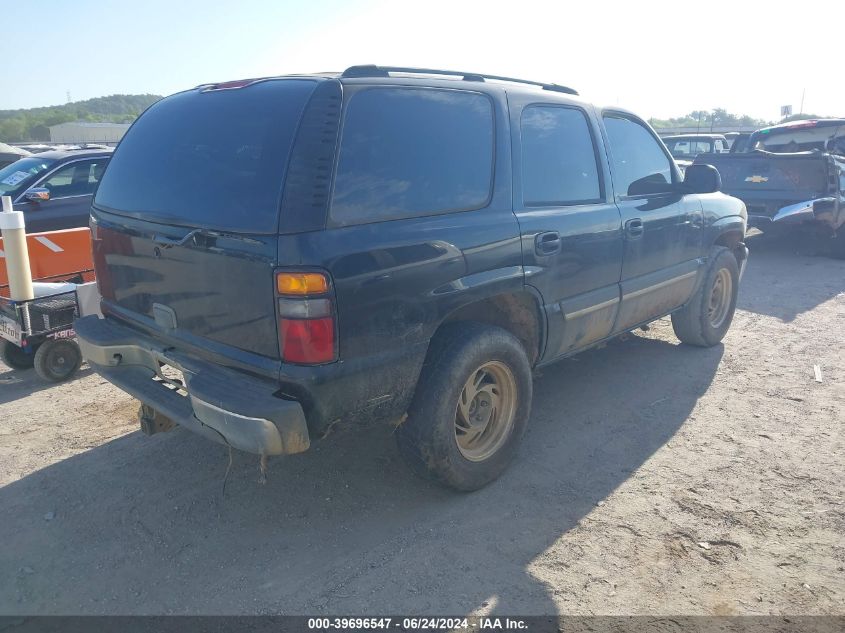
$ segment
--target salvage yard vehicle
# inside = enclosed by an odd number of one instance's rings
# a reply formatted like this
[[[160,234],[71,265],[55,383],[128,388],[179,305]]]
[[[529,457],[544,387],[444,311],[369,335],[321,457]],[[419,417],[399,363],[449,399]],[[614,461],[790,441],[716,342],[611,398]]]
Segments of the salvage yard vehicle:
[[[16,208],[24,212],[28,231],[34,233],[84,227],[88,225],[92,197],[113,150],[109,149],[80,149],[47,151],[21,159],[0,170],[0,194],[12,197]]]
[[[401,453],[415,471],[461,491],[480,488],[500,475],[514,456],[528,422],[532,398],[532,369],[571,355],[669,314],[680,341],[701,347],[719,344],[733,319],[740,275],[747,258],[745,205],[719,192],[719,172],[705,164],[690,168],[683,179],[658,136],[642,119],[620,108],[594,108],[567,87],[472,73],[359,65],[336,75],[290,76],[203,85],[156,102],[135,122],[117,149],[95,197],[91,220],[95,267],[104,318],[85,317],[75,323],[83,354],[94,370],[141,401],[142,427],[152,433],[178,424],[231,447],[265,456],[303,452],[341,420],[399,421],[394,433]]]
[[[665,136],[661,139],[669,150],[683,174],[687,167],[691,165],[697,155],[701,153],[717,153],[728,152],[729,144],[725,136],[720,134],[686,134]]]
[[[24,157],[31,155],[31,153],[20,148],[8,145],[4,143],[0,142],[0,169],[19,160]]]
[[[743,200],[747,206],[750,225],[764,232],[791,231],[807,227],[819,236],[835,255],[845,258],[845,118],[797,121],[759,130],[749,138],[747,151],[739,153],[698,155],[695,162],[714,166],[720,171],[725,192]]]

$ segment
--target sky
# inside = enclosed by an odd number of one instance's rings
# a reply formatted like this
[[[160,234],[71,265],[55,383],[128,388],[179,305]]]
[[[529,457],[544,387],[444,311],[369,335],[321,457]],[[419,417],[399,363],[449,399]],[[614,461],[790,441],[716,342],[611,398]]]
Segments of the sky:
[[[165,95],[203,83],[248,77],[335,70],[366,63],[452,69],[518,77],[572,86],[591,102],[627,107],[646,117],[666,118],[718,107],[767,120],[778,119],[782,105],[791,105],[797,114],[804,94],[803,112],[845,117],[845,90],[839,58],[841,26],[845,21],[845,2],[817,1],[806,12],[797,4],[736,0],[616,1],[606,0],[513,1],[309,0],[143,0],[134,2],[93,0],[40,0],[34,33],[0,38],[0,109],[56,105],[98,96],[149,93]],[[0,0],[1,5],[22,6],[14,0]]]

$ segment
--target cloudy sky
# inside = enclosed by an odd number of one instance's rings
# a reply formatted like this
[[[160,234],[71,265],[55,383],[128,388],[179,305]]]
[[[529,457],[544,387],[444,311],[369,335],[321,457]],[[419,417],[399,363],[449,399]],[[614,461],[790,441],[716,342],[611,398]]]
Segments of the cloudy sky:
[[[0,109],[53,105],[75,100],[117,93],[169,93],[211,81],[299,72],[335,70],[362,63],[445,68],[514,76],[571,85],[593,102],[626,106],[645,116],[663,118],[716,107],[769,120],[779,118],[780,106],[790,104],[798,113],[804,92],[804,112],[845,116],[845,98],[839,54],[845,2],[816,2],[805,12],[798,3],[786,12],[784,3],[732,0],[538,2],[533,0],[502,2],[337,0],[149,0],[122,2],[41,0],[37,17],[1,40]]]

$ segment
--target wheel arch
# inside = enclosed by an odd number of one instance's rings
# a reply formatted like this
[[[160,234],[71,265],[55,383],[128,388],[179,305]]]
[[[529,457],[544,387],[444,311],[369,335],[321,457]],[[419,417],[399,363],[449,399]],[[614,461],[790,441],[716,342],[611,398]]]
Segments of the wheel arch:
[[[449,312],[441,321],[433,336],[437,336],[438,331],[445,325],[463,321],[477,322],[499,327],[509,332],[521,342],[533,367],[542,356],[546,340],[546,322],[540,299],[527,285],[523,290],[502,292],[468,302]]]
[[[720,219],[711,226],[712,233],[707,243],[708,250],[713,246],[722,246],[728,248],[735,256],[740,266],[747,255],[747,250],[744,243],[745,231],[745,224],[741,216],[728,216]]]

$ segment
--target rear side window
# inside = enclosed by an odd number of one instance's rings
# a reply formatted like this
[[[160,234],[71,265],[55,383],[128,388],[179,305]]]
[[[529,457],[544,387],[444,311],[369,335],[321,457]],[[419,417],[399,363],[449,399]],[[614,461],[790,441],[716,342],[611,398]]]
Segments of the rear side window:
[[[637,195],[645,190],[653,193],[672,182],[672,170],[670,162],[660,144],[644,125],[629,118],[617,115],[605,115],[603,119],[607,133],[612,161],[614,186],[617,194],[626,195]],[[670,187],[664,187],[667,192]]]
[[[528,206],[564,205],[599,201],[602,197],[596,156],[592,137],[586,117],[582,111],[571,108],[548,106],[530,106],[523,111],[521,120],[523,202]]]
[[[86,161],[75,161],[57,170],[43,182],[38,185],[48,189],[52,199],[93,194],[109,158],[105,157],[94,160]]]
[[[372,88],[353,95],[346,108],[331,210],[332,225],[340,226],[482,208],[488,204],[492,186],[494,130],[492,103],[485,95],[465,91],[403,88]]]
[[[119,145],[97,191],[95,205],[114,212],[175,225],[212,228],[236,232],[272,233],[277,230],[281,194],[289,155],[301,115],[317,82],[310,80],[277,80],[257,83],[243,88],[211,91],[193,90],[164,99],[147,110],[131,128]]]

